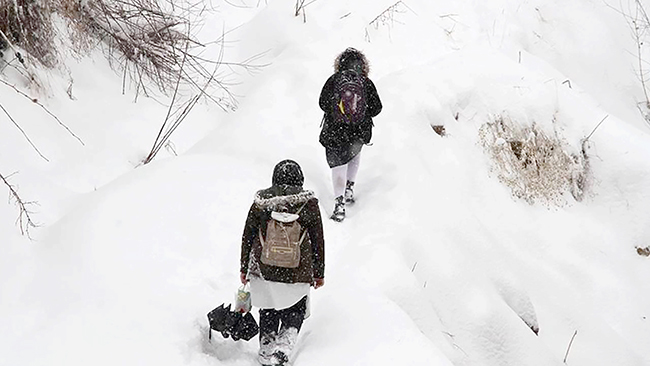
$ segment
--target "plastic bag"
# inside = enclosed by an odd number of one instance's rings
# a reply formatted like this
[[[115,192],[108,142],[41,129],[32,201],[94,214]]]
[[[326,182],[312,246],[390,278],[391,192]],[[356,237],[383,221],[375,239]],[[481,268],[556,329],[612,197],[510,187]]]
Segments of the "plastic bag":
[[[235,305],[233,311],[242,313],[246,313],[250,312],[251,308],[251,297],[248,282],[246,285],[242,285],[237,291],[235,295]]]

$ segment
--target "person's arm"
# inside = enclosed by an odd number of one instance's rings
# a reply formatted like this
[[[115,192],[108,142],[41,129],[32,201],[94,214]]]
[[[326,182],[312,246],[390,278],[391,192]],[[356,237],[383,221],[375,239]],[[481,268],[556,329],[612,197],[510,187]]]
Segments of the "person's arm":
[[[383,107],[374,83],[368,78],[366,78],[365,89],[366,87],[366,95],[368,96],[367,103],[368,108],[367,111],[367,115],[371,117],[377,116],[381,111]]]
[[[312,260],[313,276],[315,280],[315,288],[322,286],[324,282],[325,260],[325,249],[322,220],[318,203],[318,199],[314,198],[307,203],[309,215],[309,224],[307,228],[312,247]]]
[[[325,113],[329,113],[332,109],[332,99],[334,79],[335,75],[331,75],[328,79],[322,88],[319,100],[319,106]]]
[[[253,204],[249,210],[243,234],[242,235],[240,269],[240,279],[245,285],[252,247],[253,242],[258,234],[258,221],[256,213],[255,204]]]

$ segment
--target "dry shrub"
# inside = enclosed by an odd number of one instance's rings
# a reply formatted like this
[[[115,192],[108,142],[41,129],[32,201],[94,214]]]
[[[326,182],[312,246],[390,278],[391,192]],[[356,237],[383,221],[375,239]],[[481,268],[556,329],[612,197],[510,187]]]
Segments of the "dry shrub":
[[[480,142],[493,163],[492,170],[501,182],[510,188],[513,195],[526,201],[530,204],[539,203],[549,206],[560,206],[566,203],[564,196],[565,192],[570,192],[577,201],[581,201],[584,196],[587,181],[588,161],[584,148],[580,153],[570,153],[571,147],[557,136],[549,136],[534,124],[530,127],[520,125],[505,116],[497,115],[489,122],[484,124],[479,131]]]
[[[52,9],[49,2],[38,0],[0,0],[0,29],[12,44],[19,46],[30,56],[43,66],[50,68],[56,66],[58,62],[58,57],[54,43],[55,35],[55,31],[52,21]],[[0,35],[0,50],[9,48],[10,47],[2,35]]]
[[[135,84],[136,94],[152,95],[151,87],[169,95],[180,87],[194,95],[198,93],[225,109],[235,109],[235,98],[231,93],[224,73],[219,70],[220,66],[239,67],[247,70],[259,68],[251,63],[254,59],[239,63],[223,63],[222,52],[216,60],[205,59],[200,55],[205,49],[205,45],[196,40],[193,33],[202,26],[200,19],[205,7],[200,3],[194,4],[184,0],[62,0],[55,2],[44,0],[0,0],[0,28],[7,36],[12,45],[26,53],[45,67],[50,68],[57,66],[60,59],[56,44],[60,41],[71,44],[76,55],[85,56],[96,47],[101,47],[115,70],[121,73],[126,84],[127,78]],[[55,30],[61,30],[61,25],[66,25],[61,33],[64,39],[55,38]],[[0,49],[9,47],[5,41],[0,41]]]
[[[196,88],[201,89],[214,80],[214,72],[222,60],[209,60],[201,58],[198,51],[203,45],[193,38],[192,31],[199,26],[198,15],[202,8],[193,9],[189,3],[161,0],[89,0],[82,3],[74,0],[64,0],[59,12],[72,24],[71,37],[77,50],[82,52],[91,47],[95,41],[101,41],[107,57],[113,66],[136,83],[138,89],[148,95],[148,86],[151,82],[160,90],[167,93],[174,90],[179,78]],[[214,100],[221,105],[226,104],[229,108],[233,98]],[[209,66],[214,66],[213,70],[208,70]]]

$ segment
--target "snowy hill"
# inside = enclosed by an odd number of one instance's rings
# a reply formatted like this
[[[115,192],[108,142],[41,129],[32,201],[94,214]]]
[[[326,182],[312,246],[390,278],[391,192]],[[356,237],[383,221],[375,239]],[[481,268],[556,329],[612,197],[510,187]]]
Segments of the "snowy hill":
[[[42,160],[9,122],[0,124],[0,173],[20,171],[11,178],[26,198],[40,202],[35,216],[43,226],[33,230],[34,242],[22,237],[13,224],[17,214],[13,205],[0,206],[0,230],[4,239],[0,267],[0,365],[256,365],[257,338],[246,344],[218,337],[208,342],[206,312],[231,300],[238,285],[239,244],[246,215],[255,190],[269,186],[274,164],[287,157],[297,160],[304,170],[306,186],[320,198],[322,215],[329,216],[333,203],[329,170],[317,139],[321,114],[316,101],[337,53],[350,46],[363,50],[371,61],[371,74],[385,107],[375,121],[373,146],[364,148],[357,187],[358,200],[343,223],[325,222],[326,286],[312,293],[311,317],[306,321],[297,346],[294,365],[562,365],[575,331],[566,365],[650,365],[650,284],[650,262],[634,248],[650,246],[650,134],[635,105],[644,95],[634,72],[634,45],[623,16],[605,3],[588,1],[403,1],[388,18],[377,17],[395,1],[315,1],[306,7],[304,17],[293,17],[294,1],[247,1],[236,7],[219,1],[219,12],[207,15],[204,37],[219,37],[224,25],[235,44],[225,52],[239,61],[261,53],[268,65],[258,73],[241,75],[239,110],[228,114],[211,105],[200,105],[172,138],[180,155],[165,151],[151,164],[134,169],[148,151],[167,109],[154,100],[121,95],[121,82],[98,53],[92,60],[70,61],[75,101],[66,96],[67,78],[49,76],[50,91],[39,98],[85,142],[83,146],[12,89],[0,88],[0,101],[23,126],[50,161]],[[558,206],[531,205],[514,197],[499,180],[480,142],[479,129],[495,115],[506,115],[517,123],[561,136],[573,153],[604,117],[609,116],[589,139],[588,152],[592,180],[586,197],[579,203],[567,192]],[[444,125],[448,136],[437,136],[430,125]]]

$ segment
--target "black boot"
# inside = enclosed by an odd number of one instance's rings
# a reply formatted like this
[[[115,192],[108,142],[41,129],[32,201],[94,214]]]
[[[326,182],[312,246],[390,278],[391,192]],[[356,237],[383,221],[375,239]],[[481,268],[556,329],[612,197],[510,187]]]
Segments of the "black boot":
[[[278,358],[274,354],[276,346],[276,336],[274,332],[269,334],[260,334],[259,338],[260,342],[260,348],[258,354],[258,360],[262,366],[273,366],[278,364]]]
[[[345,205],[344,196],[340,196],[335,199],[335,203],[334,210],[331,217],[332,220],[339,222],[343,221],[345,217]]]
[[[346,204],[350,204],[355,202],[353,187],[354,186],[354,182],[348,180],[346,184],[345,195],[345,200]]]

